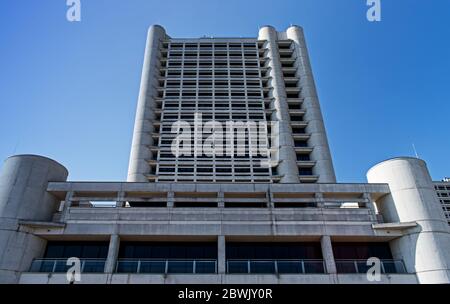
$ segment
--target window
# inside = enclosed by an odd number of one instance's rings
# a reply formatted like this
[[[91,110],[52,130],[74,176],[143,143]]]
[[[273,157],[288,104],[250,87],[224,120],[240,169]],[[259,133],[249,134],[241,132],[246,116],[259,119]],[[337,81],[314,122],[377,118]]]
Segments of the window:
[[[76,257],[81,259],[85,258],[94,259],[106,259],[107,256],[109,243],[107,242],[82,242],[78,241],[74,242],[66,241],[48,241],[46,249],[44,256],[44,258],[51,259],[63,259],[72,257]]]
[[[295,147],[308,147],[307,141],[303,140],[294,140]]]
[[[272,242],[262,243],[257,242],[253,243],[229,242],[226,245],[226,258],[229,259],[322,259],[322,255],[321,248],[319,243],[303,243],[299,242],[291,243]]]
[[[309,154],[297,154],[297,161],[310,161],[310,157]]]
[[[217,259],[217,244],[213,242],[138,242],[121,242],[119,253],[119,258],[132,259]]]
[[[299,168],[299,175],[305,176],[309,176],[313,175],[313,172],[311,168]]]
[[[175,172],[175,168],[171,167],[160,167],[159,170],[159,172]]]
[[[361,259],[365,260],[371,257],[376,257],[380,259],[392,259],[391,251],[388,243],[377,242],[367,243],[356,243],[346,242],[344,243],[333,243],[333,252],[336,259]]]

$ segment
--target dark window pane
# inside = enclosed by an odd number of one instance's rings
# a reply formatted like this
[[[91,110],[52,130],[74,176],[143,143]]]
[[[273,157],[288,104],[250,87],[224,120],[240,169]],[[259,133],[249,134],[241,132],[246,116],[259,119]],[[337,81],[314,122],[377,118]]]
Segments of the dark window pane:
[[[75,242],[67,241],[49,241],[47,244],[46,251],[43,258],[66,259],[72,257],[84,258],[101,259],[105,259],[107,255],[109,243],[107,242],[94,242],[86,241],[88,242],[73,241]]]
[[[303,270],[302,265],[300,261],[278,261],[277,264],[278,269],[278,273],[283,274],[298,274],[303,273]]]
[[[289,242],[283,243],[276,242],[270,243],[249,243],[229,242],[226,247],[226,253],[227,259],[322,259],[322,255],[320,245],[320,243],[287,243]]]
[[[136,261],[120,261],[118,262],[117,271],[119,273],[136,273],[138,264]]]
[[[362,259],[366,260],[371,257],[376,257],[380,259],[392,259],[392,256],[389,245],[388,243],[381,243],[377,242],[367,243],[358,243],[333,243],[333,250],[335,259]]]
[[[141,261],[140,268],[140,273],[156,273],[161,274],[165,273],[166,262],[164,261]]]
[[[193,262],[191,261],[169,261],[168,264],[168,273],[180,274],[185,273],[193,273]]]
[[[228,261],[228,273],[248,273],[248,262],[246,261]]]
[[[67,260],[63,259],[65,260],[61,260],[55,261],[55,267],[54,272],[60,273],[64,273],[67,272],[70,267],[72,267],[72,264],[71,264],[68,266],[67,264],[66,266]]]
[[[65,248],[64,257],[81,257],[82,247],[83,246],[77,245],[67,245]]]
[[[216,271],[216,265],[214,261],[196,261],[196,270],[195,268],[196,273],[203,273],[208,274],[215,273]]]
[[[45,256],[47,258],[58,258],[63,257],[64,250],[64,246],[62,245],[54,245],[48,244],[47,246],[47,250]]]
[[[86,260],[82,262],[84,263],[83,267],[83,272],[90,273],[103,273],[104,271],[105,263],[104,261],[94,260]]]
[[[325,273],[324,265],[322,261],[304,261],[305,274],[306,273]]]
[[[122,242],[119,251],[119,258],[124,259],[150,259],[154,258],[167,259],[217,259],[217,244],[214,242]]]
[[[275,273],[275,263],[272,261],[251,261],[250,264],[250,272],[253,273],[270,274]]]

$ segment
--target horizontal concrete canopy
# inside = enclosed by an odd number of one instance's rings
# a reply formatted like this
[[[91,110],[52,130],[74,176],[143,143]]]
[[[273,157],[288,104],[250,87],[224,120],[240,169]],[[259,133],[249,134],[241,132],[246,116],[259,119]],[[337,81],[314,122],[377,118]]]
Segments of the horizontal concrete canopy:
[[[243,193],[250,192],[264,192],[269,191],[273,193],[331,193],[336,194],[341,193],[345,194],[370,193],[374,199],[390,193],[388,184],[367,184],[369,183],[353,184],[346,183],[338,184],[226,184],[178,183],[141,183],[119,182],[52,182],[48,184],[47,191],[63,199],[65,194],[72,191],[85,192],[118,192],[122,191],[129,192],[227,192]]]

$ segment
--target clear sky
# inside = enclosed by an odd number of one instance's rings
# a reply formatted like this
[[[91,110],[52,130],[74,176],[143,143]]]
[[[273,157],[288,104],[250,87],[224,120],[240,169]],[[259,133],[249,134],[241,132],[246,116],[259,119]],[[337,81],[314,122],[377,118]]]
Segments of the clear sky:
[[[69,180],[93,180],[120,181],[126,179],[127,167],[147,29],[150,24],[162,24],[172,37],[228,36],[256,37],[260,26],[270,24],[283,31],[292,23],[304,27],[337,175],[339,182],[365,182],[365,172],[378,161],[397,156],[413,156],[413,142],[420,157],[427,161],[433,178],[437,180],[450,175],[450,126],[450,0],[382,0],[382,22],[371,23],[366,20],[366,0],[245,0],[192,0],[188,1],[122,0],[82,0],[82,22],[71,23],[66,20],[66,0],[0,0],[0,160],[14,154],[38,154],[50,157],[64,164],[70,171]]]

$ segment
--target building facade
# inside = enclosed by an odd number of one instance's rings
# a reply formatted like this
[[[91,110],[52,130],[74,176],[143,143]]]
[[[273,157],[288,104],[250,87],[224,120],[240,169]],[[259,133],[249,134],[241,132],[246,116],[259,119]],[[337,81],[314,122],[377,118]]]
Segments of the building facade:
[[[448,221],[448,222],[450,226],[450,178],[444,178],[442,181],[438,182],[434,182],[436,192],[441,203],[444,214]]]
[[[149,29],[134,132],[128,177],[128,182],[162,182],[166,181],[187,182],[214,182],[307,183],[332,183],[336,182],[331,156],[303,33],[299,27],[291,27],[285,32],[278,32],[270,26],[261,28],[258,38],[180,39],[171,39],[159,25]],[[276,122],[277,132],[265,132],[274,134],[279,164],[275,167],[262,168],[260,164],[264,155],[246,152],[239,156],[236,150],[231,153],[213,153],[212,157],[201,153],[175,157],[171,147],[176,136],[172,131],[176,122],[182,121],[194,126],[194,120],[199,113],[203,122],[220,124],[225,132],[229,122],[253,122],[270,128],[269,122]],[[197,149],[212,132],[196,136],[197,128],[191,132],[192,144]],[[239,147],[238,138],[223,137],[222,147]],[[262,142],[269,145],[270,137],[259,136]],[[247,142],[241,143],[245,147],[252,146]]]
[[[68,171],[59,163],[41,156],[20,155],[7,158],[0,175],[0,283],[68,284],[67,272],[74,265],[79,265],[80,283],[108,284],[113,283],[286,283],[450,283],[450,231],[425,162],[414,158],[403,157],[387,160],[373,167],[367,174],[368,183],[355,184],[337,183],[303,33],[300,27],[292,26],[282,33],[269,26],[262,27],[256,38],[217,38],[181,39],[169,37],[161,26],[152,26],[148,33],[127,182],[67,182]],[[366,275],[373,265],[380,274],[379,279]]]

